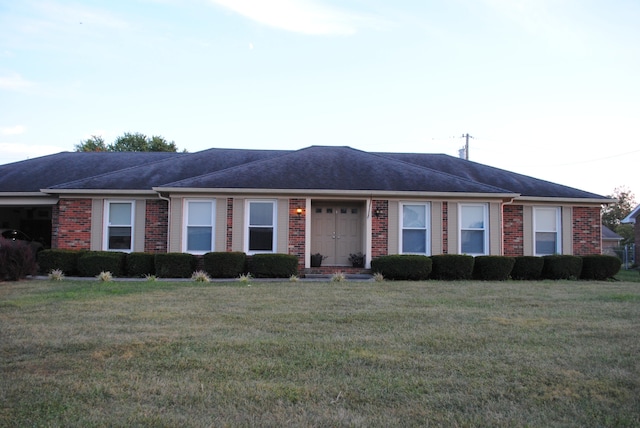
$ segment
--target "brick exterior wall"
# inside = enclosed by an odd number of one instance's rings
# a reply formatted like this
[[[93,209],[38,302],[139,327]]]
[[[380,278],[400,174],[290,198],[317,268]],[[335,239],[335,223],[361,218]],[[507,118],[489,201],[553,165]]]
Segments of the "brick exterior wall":
[[[523,243],[524,235],[523,212],[523,205],[503,205],[503,247],[504,255],[514,257],[524,255],[524,247]]]
[[[232,243],[233,237],[233,204],[234,198],[227,198],[226,215],[226,244],[225,248],[227,252],[231,252],[233,249]]]
[[[297,256],[298,260],[298,268],[301,272],[305,267],[305,253],[306,249],[305,242],[305,234],[306,218],[307,214],[306,209],[306,200],[302,198],[293,198],[289,200],[289,219],[288,242],[288,253]],[[302,210],[301,214],[296,213],[298,209]]]
[[[372,207],[373,214],[372,219],[372,253],[371,255],[372,259],[388,254],[388,200],[372,200]]]
[[[573,255],[588,255],[601,253],[601,212],[600,207],[573,207]]]
[[[89,250],[91,237],[91,223],[92,203],[91,199],[61,199],[52,212],[53,217],[52,222],[52,248],[81,250]]]
[[[443,201],[442,206],[442,254],[448,254],[448,203]]]
[[[167,252],[168,215],[168,202],[160,199],[158,200],[146,200],[145,227],[145,236],[144,251],[152,253],[163,253]]]

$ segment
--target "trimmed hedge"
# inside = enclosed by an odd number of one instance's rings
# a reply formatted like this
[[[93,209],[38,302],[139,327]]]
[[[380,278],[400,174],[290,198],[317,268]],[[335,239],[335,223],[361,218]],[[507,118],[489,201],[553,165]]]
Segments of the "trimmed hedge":
[[[121,252],[101,251],[92,251],[90,252],[85,252],[78,260],[78,271],[80,276],[91,277],[96,276],[102,272],[110,272],[114,277],[123,276],[126,253]]]
[[[441,255],[435,255],[430,257],[433,263],[431,278],[439,280],[468,280],[473,278],[474,257],[469,255],[447,254],[443,254]]]
[[[15,281],[25,278],[28,275],[34,275],[37,271],[37,267],[36,260],[33,249],[26,242],[15,240],[17,241],[8,240],[0,237],[0,281],[6,280]]]
[[[193,273],[197,265],[197,260],[195,256],[187,253],[158,253],[154,255],[155,272],[158,277],[165,278],[189,278]]]
[[[585,256],[582,256],[582,270],[580,275],[580,279],[591,280],[603,280],[613,278],[615,274],[617,274],[621,267],[621,260],[615,256],[605,255],[589,255]]]
[[[530,256],[519,256],[515,258],[515,262],[511,272],[511,278],[515,280],[539,280],[542,275],[544,264],[544,260],[542,257]]]
[[[205,254],[203,258],[204,269],[212,278],[235,278],[244,273],[246,265],[246,254],[243,252],[211,252]]]
[[[477,256],[474,261],[473,274],[474,279],[486,281],[503,281],[509,279],[513,267],[515,263],[515,258],[504,256]]]
[[[155,253],[134,252],[127,255],[126,260],[126,272],[129,277],[143,277],[146,275],[155,275]]]
[[[256,278],[288,278],[293,275],[297,275],[298,271],[298,259],[295,255],[275,253],[270,254],[256,254],[248,258],[248,262],[249,272]]]
[[[579,278],[581,274],[583,261],[580,256],[566,255],[550,255],[548,256],[543,256],[544,262],[542,278],[555,280],[564,279],[570,279],[574,280]]]
[[[385,279],[396,280],[427,280],[432,270],[432,261],[429,257],[420,255],[406,255],[391,255],[381,256],[371,261],[371,270],[377,273],[381,273]]]
[[[38,258],[39,272],[47,274],[52,270],[59,269],[66,275],[78,275],[78,261],[81,256],[87,252],[87,250],[75,250],[53,249],[46,249],[38,252]]]

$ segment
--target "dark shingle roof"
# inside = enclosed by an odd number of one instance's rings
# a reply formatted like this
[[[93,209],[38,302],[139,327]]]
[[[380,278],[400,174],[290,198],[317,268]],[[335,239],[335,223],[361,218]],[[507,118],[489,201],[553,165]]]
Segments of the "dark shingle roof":
[[[345,190],[413,191],[434,192],[512,193],[504,189],[457,177],[453,175],[346,147],[314,146],[296,151],[283,154],[279,156],[168,184],[158,187],[179,188],[246,188],[269,189]]]
[[[295,151],[273,150],[211,149],[193,153],[116,152],[88,153],[67,152],[0,166],[0,192],[37,192],[41,189],[50,189],[50,193],[68,190],[137,190],[150,191],[154,188],[211,189],[229,188],[246,189],[295,189],[318,190],[450,192],[521,195],[527,197],[543,197],[608,200],[602,196],[554,183],[442,154],[390,153],[370,153],[346,147],[324,146],[314,146]]]

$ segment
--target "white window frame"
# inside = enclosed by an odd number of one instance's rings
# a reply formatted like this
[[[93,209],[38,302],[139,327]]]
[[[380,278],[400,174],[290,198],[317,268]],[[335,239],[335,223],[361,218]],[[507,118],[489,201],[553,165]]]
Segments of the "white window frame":
[[[466,254],[474,256],[489,255],[489,216],[488,203],[460,203],[458,206],[458,254]],[[472,231],[477,231],[479,230],[484,232],[483,239],[483,253],[463,253],[462,246],[462,239],[463,231],[467,230]],[[462,221],[463,211],[465,207],[483,207],[483,223],[484,227],[480,228],[462,228]]]
[[[399,205],[399,243],[398,254],[416,254],[430,256],[431,254],[431,202],[400,202]],[[404,230],[425,230],[425,252],[421,253],[415,252],[403,252],[403,246]],[[409,227],[405,227],[403,223],[404,221],[404,206],[421,206],[425,208],[425,228]]]
[[[245,206],[245,216],[244,239],[244,252],[249,255],[264,253],[277,253],[277,200],[273,199],[251,199],[246,201]],[[272,250],[249,250],[250,236],[250,229],[254,226],[250,224],[250,216],[251,204],[254,203],[268,203],[272,204],[272,224],[267,226],[265,225],[256,225],[256,227],[272,227]]]
[[[183,205],[183,231],[182,248],[183,252],[196,255],[200,255],[215,251],[215,233],[216,199],[185,199]],[[209,250],[188,250],[188,233],[189,227],[211,227],[211,241]],[[189,211],[191,203],[209,203],[211,206],[211,216],[209,224],[189,224]]]
[[[558,254],[562,254],[562,233],[561,208],[554,206],[538,206],[533,208],[533,245],[534,255],[539,256]],[[550,254],[538,252],[537,245],[537,233],[556,233],[556,245],[555,252]],[[538,229],[537,220],[537,216],[539,211],[555,211],[555,230],[550,230]]]
[[[135,200],[105,200],[104,203],[103,249],[106,251],[117,251],[130,253],[134,250],[135,246]],[[126,249],[116,248],[109,248],[109,232],[111,227],[129,227],[131,231],[131,237],[130,248]],[[130,224],[124,224],[112,225],[110,219],[110,208],[111,204],[130,204],[131,208]]]

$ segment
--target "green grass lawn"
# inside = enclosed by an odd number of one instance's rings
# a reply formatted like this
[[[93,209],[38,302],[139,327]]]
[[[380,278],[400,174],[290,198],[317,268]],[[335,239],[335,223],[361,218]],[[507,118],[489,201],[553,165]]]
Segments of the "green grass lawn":
[[[49,281],[0,282],[0,426],[430,426],[640,426],[640,283],[626,280],[615,282],[540,281],[536,282],[323,282],[241,283]]]

